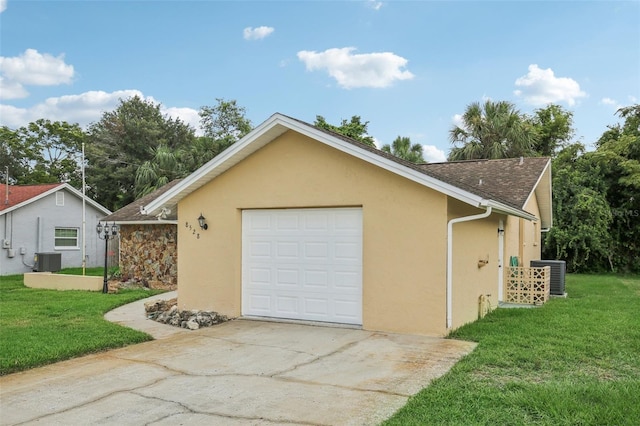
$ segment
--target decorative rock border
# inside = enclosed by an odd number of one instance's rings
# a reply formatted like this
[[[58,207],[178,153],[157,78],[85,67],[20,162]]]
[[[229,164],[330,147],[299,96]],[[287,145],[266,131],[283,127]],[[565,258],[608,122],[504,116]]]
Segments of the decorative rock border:
[[[161,323],[183,328],[194,330],[204,327],[208,327],[217,324],[230,320],[225,316],[212,311],[184,310],[182,311],[177,308],[177,298],[168,300],[156,300],[145,303],[145,309],[147,318]]]

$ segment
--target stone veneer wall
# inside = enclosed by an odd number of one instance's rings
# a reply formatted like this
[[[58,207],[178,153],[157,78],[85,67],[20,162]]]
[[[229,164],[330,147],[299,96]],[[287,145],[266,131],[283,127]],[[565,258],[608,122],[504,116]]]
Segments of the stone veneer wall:
[[[137,281],[148,287],[156,289],[168,289],[173,290],[177,288],[177,224],[158,224],[148,225],[121,225],[120,230],[120,269],[122,276],[122,281]]]

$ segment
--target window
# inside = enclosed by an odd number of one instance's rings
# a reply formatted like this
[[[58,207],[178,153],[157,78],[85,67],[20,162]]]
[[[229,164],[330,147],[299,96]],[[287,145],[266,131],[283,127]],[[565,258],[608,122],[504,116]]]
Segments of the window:
[[[64,192],[60,191],[58,192],[56,192],[56,206],[64,206]]]
[[[78,248],[78,240],[79,228],[55,228],[55,248]]]

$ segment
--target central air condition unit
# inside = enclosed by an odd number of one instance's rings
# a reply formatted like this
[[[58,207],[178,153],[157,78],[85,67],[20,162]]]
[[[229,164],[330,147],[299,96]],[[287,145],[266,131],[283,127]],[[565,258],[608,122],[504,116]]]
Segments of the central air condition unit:
[[[36,253],[34,259],[34,263],[33,272],[58,272],[61,268],[61,253],[51,252],[49,253]]]
[[[531,267],[540,267],[549,266],[551,270],[550,285],[550,294],[562,296],[565,295],[565,285],[566,263],[565,261],[555,260],[533,260],[529,263]]]

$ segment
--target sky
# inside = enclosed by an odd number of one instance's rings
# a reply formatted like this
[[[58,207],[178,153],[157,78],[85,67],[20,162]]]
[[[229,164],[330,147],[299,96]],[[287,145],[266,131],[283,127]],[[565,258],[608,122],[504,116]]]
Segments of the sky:
[[[0,124],[14,129],[41,118],[79,123],[83,127],[99,120],[104,112],[115,110],[120,100],[137,95],[161,104],[164,113],[198,127],[200,107],[216,105],[216,99],[237,100],[254,126],[278,112],[312,123],[318,114],[334,125],[357,114],[368,123],[368,131],[379,145],[392,142],[397,136],[409,137],[413,143],[421,143],[427,161],[444,161],[450,149],[449,132],[471,102],[511,101],[520,112],[528,114],[553,102],[574,113],[575,138],[589,148],[609,126],[619,121],[616,109],[640,102],[640,2],[636,1],[359,1],[53,1],[0,0]]]

